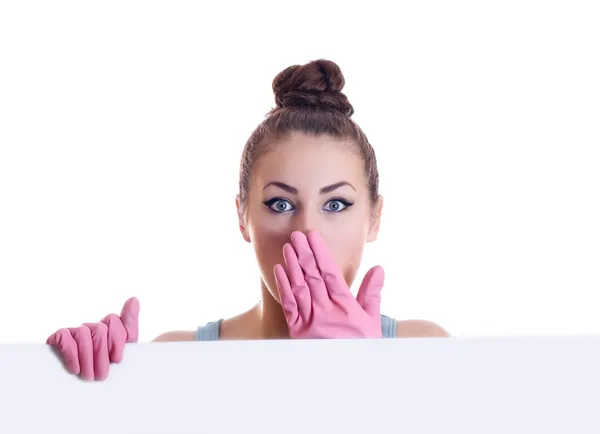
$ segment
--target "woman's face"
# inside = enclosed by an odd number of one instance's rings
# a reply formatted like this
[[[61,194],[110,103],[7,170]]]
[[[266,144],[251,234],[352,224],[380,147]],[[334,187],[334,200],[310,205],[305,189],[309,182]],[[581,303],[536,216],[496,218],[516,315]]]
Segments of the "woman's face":
[[[365,243],[375,239],[378,231],[381,206],[381,199],[374,209],[370,199],[363,161],[354,144],[325,136],[317,137],[294,133],[271,146],[270,150],[259,158],[255,165],[246,202],[244,215],[240,215],[240,226],[245,239],[253,244],[264,283],[274,298],[280,301],[272,269],[277,263],[284,264],[282,250],[284,244],[290,240],[290,234],[295,231],[307,232],[315,229],[323,236],[342,270],[347,283],[351,286],[360,264]]]

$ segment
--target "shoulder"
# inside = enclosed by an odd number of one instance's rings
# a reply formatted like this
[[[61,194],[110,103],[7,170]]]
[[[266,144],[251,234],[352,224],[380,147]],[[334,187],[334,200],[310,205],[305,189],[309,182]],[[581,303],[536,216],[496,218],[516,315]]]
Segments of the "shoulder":
[[[450,337],[449,333],[439,325],[433,322],[424,320],[404,320],[402,321],[396,321],[396,337],[401,338],[416,338],[439,337]]]
[[[195,337],[196,331],[170,331],[160,335],[155,338],[152,342],[175,342],[190,341],[194,341]]]
[[[169,331],[158,336],[151,342],[170,342],[193,341],[206,341],[236,339],[259,339],[259,335],[251,320],[251,314],[254,313],[250,311],[228,319],[220,319],[203,325],[192,331]]]

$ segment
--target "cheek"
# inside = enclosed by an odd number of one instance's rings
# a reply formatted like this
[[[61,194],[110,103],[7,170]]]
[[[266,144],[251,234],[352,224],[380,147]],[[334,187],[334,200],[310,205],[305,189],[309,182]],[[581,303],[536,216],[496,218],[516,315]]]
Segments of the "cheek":
[[[270,259],[273,265],[283,259],[282,249],[284,244],[289,241],[290,231],[278,230],[274,228],[252,226],[250,230],[250,234],[253,245],[259,260],[262,261]]]
[[[251,239],[263,282],[275,300],[280,301],[273,272],[273,268],[278,263],[284,265],[282,249],[284,244],[289,241],[290,231],[278,230],[272,227],[260,226],[253,225],[249,229]]]
[[[364,248],[367,241],[368,231],[368,223],[367,212],[362,209],[355,209],[353,212],[334,220],[332,224],[327,226],[322,233],[325,239],[332,250],[338,263],[345,271],[349,268],[358,268],[360,264]]]
[[[353,282],[361,262],[363,252],[366,239],[365,234],[356,230],[354,226],[354,230],[344,231],[339,228],[335,231],[330,231],[323,235],[334,255],[337,263],[343,271],[346,282],[351,286]]]
[[[283,263],[283,256],[282,249],[284,244],[290,240],[291,231],[289,225],[285,224],[285,219],[269,218],[255,219],[249,229],[252,242],[261,268],[270,268],[269,274],[272,272],[272,267],[278,263]]]

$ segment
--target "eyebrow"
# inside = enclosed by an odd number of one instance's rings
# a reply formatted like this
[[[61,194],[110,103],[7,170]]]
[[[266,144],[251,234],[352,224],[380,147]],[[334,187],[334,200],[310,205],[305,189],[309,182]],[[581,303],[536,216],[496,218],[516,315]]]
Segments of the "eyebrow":
[[[343,186],[348,186],[355,190],[353,185],[346,181],[341,181],[324,187],[320,189],[320,194],[326,194],[331,192]],[[296,194],[299,192],[296,188],[282,182],[278,182],[274,181],[275,182],[270,182],[266,184],[263,190],[270,186],[274,186],[279,188],[291,194]]]

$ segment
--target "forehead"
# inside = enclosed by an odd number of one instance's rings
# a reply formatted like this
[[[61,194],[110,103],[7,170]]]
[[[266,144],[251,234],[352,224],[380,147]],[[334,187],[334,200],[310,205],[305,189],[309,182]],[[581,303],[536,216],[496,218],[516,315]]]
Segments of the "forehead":
[[[298,133],[294,133],[284,139],[278,141],[272,145],[267,153],[260,157],[254,171],[254,177],[257,183],[279,181],[299,185],[327,185],[341,181],[346,181],[352,183],[357,187],[364,178],[364,163],[354,144],[348,141],[326,136],[311,136]]]

